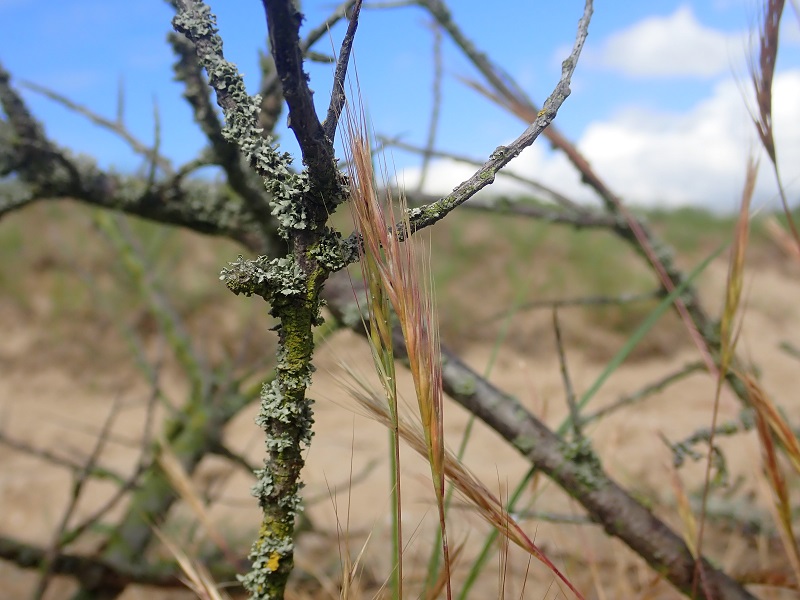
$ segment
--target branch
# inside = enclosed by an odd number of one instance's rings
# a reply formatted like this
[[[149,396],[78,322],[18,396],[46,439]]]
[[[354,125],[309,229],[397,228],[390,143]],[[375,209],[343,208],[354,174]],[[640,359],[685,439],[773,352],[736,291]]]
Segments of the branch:
[[[341,4],[318,26],[310,31],[304,40],[300,43],[300,47],[303,53],[309,60],[313,59],[315,53],[311,52],[311,47],[324,36],[328,35],[335,24],[342,19],[347,17],[354,7],[356,0],[347,0]],[[269,95],[274,97],[276,92],[279,87],[279,78],[274,66],[274,62],[270,55],[271,67],[268,73],[266,70],[261,85],[261,93],[263,97]],[[279,96],[281,101],[283,96]]]
[[[323,128],[328,140],[334,141],[336,130],[345,101],[345,90],[344,86],[351,50],[358,24],[361,7],[361,0],[356,0],[350,18],[347,31],[343,40],[336,67],[329,106]]]
[[[289,109],[289,126],[293,131],[300,147],[304,164],[307,168],[311,190],[306,196],[323,208],[329,203],[334,204],[327,210],[318,211],[325,221],[337,203],[341,203],[345,197],[340,186],[340,177],[331,140],[327,138],[315,111],[312,92],[308,85],[308,76],[303,69],[303,53],[300,47],[299,30],[302,19],[292,0],[264,0],[270,43],[275,64]]]
[[[224,170],[229,185],[243,200],[261,227],[266,237],[273,240],[275,246],[277,234],[274,220],[271,216],[269,205],[270,198],[263,186],[253,172],[243,164],[242,155],[236,144],[226,138],[209,96],[209,89],[198,60],[194,44],[184,36],[173,32],[167,37],[178,59],[173,67],[177,80],[184,84],[184,97],[192,108],[195,120],[209,141],[214,158],[214,162]]]
[[[591,210],[571,200],[556,190],[537,181],[520,175],[512,171],[506,170],[498,173],[503,177],[515,180],[545,194],[553,201],[575,212],[591,214]],[[467,156],[426,147],[424,148],[403,142],[396,138],[390,138],[383,136],[378,136],[378,140],[385,146],[391,146],[406,151],[418,153],[430,157],[443,158],[475,166],[482,166],[481,162]]]
[[[434,224],[485,187],[494,182],[495,174],[535,141],[544,130],[551,124],[559,109],[570,93],[569,85],[586,38],[588,34],[588,28],[592,13],[592,0],[586,0],[583,16],[579,21],[575,43],[570,54],[562,64],[562,75],[554,90],[544,103],[544,107],[537,115],[530,126],[513,142],[508,146],[499,146],[477,172],[469,179],[461,184],[449,195],[427,206],[409,210],[409,216],[412,232]]]
[[[223,187],[187,182],[182,184],[182,171],[160,184],[147,185],[140,177],[105,172],[85,158],[74,158],[66,151],[59,148],[47,138],[41,125],[31,114],[21,97],[12,86],[10,74],[0,64],[0,101],[8,121],[0,121],[0,174],[15,172],[28,188],[24,193],[11,193],[0,198],[0,217],[40,199],[73,199],[98,207],[117,210],[159,222],[185,227],[201,233],[224,236],[238,241],[247,247],[262,249],[268,245],[252,216],[238,200]]]
[[[565,442],[534,416],[515,398],[500,391],[448,350],[443,348],[443,382],[446,394],[480,419],[581,504],[594,522],[600,523],[609,534],[619,538],[680,590],[689,593],[692,588],[695,560],[682,538],[656,517],[605,473],[598,458],[584,439],[571,443]],[[331,279],[325,289],[325,295],[334,316],[364,336],[366,332],[360,320],[346,317],[352,313],[353,285],[343,277]],[[703,564],[715,599],[755,600],[746,590],[722,571],[717,570],[703,558]],[[403,356],[403,347],[401,343],[396,347],[398,359]]]
[[[74,513],[81,498],[85,485],[90,478],[93,471],[106,444],[111,427],[119,413],[120,403],[118,397],[114,402],[104,422],[99,434],[83,468],[78,472],[74,474],[70,498],[53,536],[50,546],[45,553],[39,569],[40,573],[38,584],[33,596],[37,600],[43,598],[51,579],[53,572],[53,561],[60,553],[62,548],[68,541],[64,535],[68,524]]]
[[[83,582],[95,582],[99,585],[112,586],[122,589],[130,584],[141,584],[172,588],[185,587],[173,567],[157,568],[135,564],[117,564],[104,560],[76,554],[60,553],[50,563],[51,572],[60,575],[70,575]],[[14,563],[24,569],[40,569],[46,561],[46,551],[39,547],[7,537],[0,536],[0,558]]]

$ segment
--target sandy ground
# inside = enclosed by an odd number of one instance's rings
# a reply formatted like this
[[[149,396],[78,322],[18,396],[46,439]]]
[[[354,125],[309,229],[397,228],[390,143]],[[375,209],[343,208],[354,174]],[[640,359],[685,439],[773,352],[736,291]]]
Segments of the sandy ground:
[[[100,464],[127,473],[136,465],[149,388],[139,372],[119,359],[126,355],[124,340],[106,323],[82,324],[80,337],[70,337],[70,327],[57,331],[43,325],[50,308],[47,298],[36,298],[23,310],[13,303],[0,303],[0,401],[3,436],[80,461],[91,451],[99,428],[115,399],[123,406]],[[341,331],[321,346],[311,396],[317,400],[315,435],[305,471],[308,514],[316,529],[301,539],[297,559],[299,567],[318,580],[318,592],[294,597],[326,597],[338,578],[337,524],[348,531],[354,558],[367,538],[362,583],[372,596],[384,580],[388,555],[390,501],[387,431],[360,415],[341,387],[342,362],[367,370],[371,357],[356,335]],[[648,502],[673,525],[680,528],[670,476],[670,454],[660,436],[675,441],[710,423],[714,384],[706,375],[695,374],[645,402],[604,419],[589,432],[609,474]],[[800,278],[788,267],[768,266],[752,271],[741,351],[761,367],[764,385],[796,423],[800,416],[797,394],[798,361],[777,349],[780,342],[800,332]],[[617,542],[609,541],[594,525],[554,525],[533,518],[523,521],[538,543],[592,598],[671,598],[678,597]],[[70,472],[21,451],[0,444],[0,534],[47,545],[71,496]],[[500,351],[489,379],[519,398],[547,423],[556,428],[566,414],[563,386],[548,326],[550,315],[530,312],[517,315],[512,326],[518,341],[530,336],[528,353],[517,343]],[[223,480],[225,489],[211,511],[218,528],[231,543],[245,548],[259,518],[248,492],[252,479],[241,470],[232,475],[222,460],[206,460],[193,480],[200,490]],[[403,456],[404,531],[408,546],[407,574],[412,582],[430,553],[433,512],[424,462],[406,452]],[[699,358],[697,352],[686,341],[624,364],[603,387],[588,409],[598,409]],[[579,311],[562,312],[571,377],[578,392],[587,389],[604,367],[597,350],[608,356],[623,344],[623,336],[587,328]],[[465,463],[497,494],[505,498],[529,466],[479,423],[466,451]],[[537,563],[530,564],[527,586],[522,588],[528,563],[520,551],[510,550],[503,593],[494,558],[473,597],[556,598],[557,589],[547,571]],[[784,567],[778,551],[765,541],[715,529],[708,544],[717,562],[734,573]],[[747,481],[731,504],[732,509],[770,521],[766,503],[758,500],[760,452],[752,434],[722,443],[733,480],[742,475]],[[486,529],[468,509],[459,506],[452,514],[450,536],[455,545],[463,544],[463,565],[479,550]],[[251,405],[230,424],[226,436],[231,447],[257,462],[260,455],[259,433],[253,423],[256,407]],[[580,508],[553,485],[538,479],[529,492],[531,510],[580,516]],[[0,562],[0,598],[26,598],[38,579],[36,575]],[[90,483],[80,500],[73,523],[91,514],[115,491],[112,483]],[[468,416],[449,400],[446,404],[446,434],[450,447],[457,447]],[[706,298],[721,299],[726,267],[721,259],[711,266],[700,285]],[[162,387],[172,399],[184,395],[187,387],[176,365],[167,359],[162,376]],[[465,347],[465,358],[480,372],[490,363],[491,343],[472,344]],[[187,597],[191,595],[132,588],[125,595],[126,600]],[[680,471],[686,488],[695,490],[701,479],[701,465],[689,465]],[[740,405],[726,392],[720,405],[720,420],[736,418]],[[171,517],[185,530],[193,515],[181,505]],[[72,584],[65,580],[53,588],[47,598],[65,597]],[[760,587],[753,590],[764,598],[789,598]],[[410,403],[408,380],[402,387]],[[90,550],[88,540],[76,548]]]

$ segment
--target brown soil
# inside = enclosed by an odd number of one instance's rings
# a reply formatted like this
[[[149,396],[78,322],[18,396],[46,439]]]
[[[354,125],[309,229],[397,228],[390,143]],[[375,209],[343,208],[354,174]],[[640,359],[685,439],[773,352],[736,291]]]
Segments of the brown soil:
[[[73,304],[59,295],[57,280],[72,271],[79,248],[67,257],[58,254],[58,239],[47,247],[22,249],[24,268],[4,274],[0,282],[9,290],[0,301],[0,400],[3,436],[80,462],[91,452],[101,425],[115,400],[121,407],[100,464],[124,474],[136,466],[150,386],[131,360],[131,352],[106,297]],[[384,581],[389,551],[389,483],[387,431],[362,416],[341,388],[342,362],[368,373],[371,356],[357,335],[339,331],[320,347],[311,395],[316,401],[315,437],[307,457],[305,497],[309,499],[308,515],[315,529],[301,538],[296,562],[309,581],[298,581],[294,598],[321,597],[338,582],[337,527],[348,530],[353,558],[367,542],[361,583],[371,598]],[[697,373],[643,403],[610,416],[591,429],[591,436],[608,472],[680,530],[670,472],[671,456],[660,436],[677,441],[710,424],[715,382]],[[795,390],[799,362],[778,348],[800,328],[800,278],[795,268],[773,261],[750,272],[747,313],[740,344],[742,354],[759,365],[764,385],[794,423],[800,418]],[[593,525],[555,525],[531,518],[524,523],[540,545],[590,597],[609,598],[678,598],[631,553]],[[0,534],[47,546],[70,498],[71,472],[6,444],[0,444]],[[547,423],[556,428],[567,413],[548,311],[517,313],[512,324],[514,343],[501,347],[489,379],[516,396]],[[263,303],[200,290],[181,310],[199,347],[215,361],[242,350],[242,332],[255,330],[243,348],[254,366],[271,354],[272,345]],[[699,358],[677,319],[647,342],[649,350],[616,371],[589,406],[590,411],[606,405]],[[231,476],[223,461],[208,459],[193,478],[198,490],[224,481],[224,490],[211,511],[216,525],[230,543],[245,549],[259,519],[248,492],[253,479],[239,470]],[[587,390],[626,335],[599,328],[578,309],[563,309],[561,316],[572,383],[577,391]],[[406,571],[412,583],[423,569],[431,548],[433,518],[426,464],[404,452],[404,529],[408,546]],[[732,482],[741,476],[745,484],[731,500],[713,506],[772,523],[760,470],[760,452],[753,434],[722,442]],[[736,574],[785,569],[781,554],[765,535],[750,536],[714,525],[707,547],[721,566]],[[465,457],[466,464],[492,489],[505,498],[529,466],[484,426],[477,424]],[[500,593],[497,560],[493,559],[472,597],[555,598],[557,589],[547,571],[537,563],[531,564],[524,593],[522,587],[528,563],[521,551],[509,550],[504,595]],[[165,353],[160,385],[166,396],[177,402],[186,395],[187,382],[140,306],[124,306],[122,321],[146,342],[144,351],[151,360]],[[469,565],[487,530],[465,506],[453,512],[450,534],[454,547],[463,544],[462,565]],[[258,463],[261,437],[252,421],[258,407],[252,405],[231,423],[226,433],[230,447]],[[580,516],[580,507],[546,480],[536,480],[533,510]],[[29,597],[39,575],[0,562],[0,598]],[[467,361],[480,372],[490,363],[497,328],[480,339],[459,342]],[[72,524],[92,514],[116,489],[112,483],[91,482],[81,497]],[[700,286],[711,310],[717,310],[723,293],[727,265],[720,259],[709,268]],[[446,434],[450,446],[456,448],[469,417],[450,401],[446,405]],[[191,272],[202,273],[219,255],[196,256],[206,240],[190,237],[185,254],[200,261]],[[130,588],[126,600],[192,597],[188,592],[160,593],[151,589]],[[702,479],[702,464],[690,464],[679,471],[687,490],[696,490]],[[736,419],[740,406],[727,391],[720,403],[720,421]],[[177,538],[194,517],[184,505],[172,514]],[[484,290],[468,285],[459,301],[485,306]],[[53,586],[47,598],[66,597],[73,584],[66,579]],[[762,598],[790,598],[762,585],[752,589]],[[105,273],[91,259],[85,268],[100,280]],[[90,552],[99,533],[74,548]],[[16,225],[24,229],[39,217],[27,216]],[[407,401],[412,402],[408,381],[401,382]]]

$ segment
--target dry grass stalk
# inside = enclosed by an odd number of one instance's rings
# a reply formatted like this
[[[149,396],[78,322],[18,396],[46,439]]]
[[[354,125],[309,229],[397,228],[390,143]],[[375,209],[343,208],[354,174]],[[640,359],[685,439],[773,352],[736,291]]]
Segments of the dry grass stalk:
[[[779,532],[785,551],[795,573],[796,581],[800,583],[800,552],[793,526],[792,505],[786,478],[783,472],[775,442],[776,436],[780,441],[780,435],[776,434],[776,428],[784,431],[789,428],[774,405],[754,379],[748,376],[745,380],[756,416],[756,423],[759,442],[762,452],[763,472],[771,490],[775,501],[774,509]],[[796,446],[798,439],[789,431]],[[793,452],[788,452],[790,459]]]
[[[328,493],[331,500],[336,521],[337,546],[339,553],[341,569],[341,581],[338,597],[342,600],[362,597],[361,583],[362,561],[371,538],[371,532],[367,537],[354,561],[352,555],[350,537],[350,495],[352,488],[352,478],[351,483],[348,487],[348,502],[344,526],[340,520],[336,493],[328,484]],[[352,459],[353,455],[351,450],[351,477],[352,475]]]
[[[678,472],[674,465],[670,465],[671,483],[677,502],[678,513],[683,529],[683,538],[693,557],[697,558],[699,556],[697,544],[698,538],[698,529],[697,522],[691,507],[690,501],[682,481]]]
[[[427,452],[439,514],[445,570],[447,574],[447,598],[451,597],[449,578],[450,562],[446,531],[444,502],[442,377],[438,333],[430,291],[429,271],[421,267],[408,240],[411,231],[405,199],[402,195],[396,202],[390,196],[385,209],[377,195],[370,145],[363,111],[355,111],[348,102],[346,114],[351,202],[358,230],[363,239],[363,256],[368,260],[363,268],[370,293],[370,324],[378,329],[371,334],[373,351],[379,358],[376,364],[390,398],[391,414],[397,419],[396,396],[394,392],[393,356],[384,352],[392,343],[388,304],[394,309],[401,327],[425,436]],[[400,213],[399,220],[395,210],[395,203]],[[396,422],[390,429],[397,431]],[[394,228],[399,221],[400,230]]]
[[[774,216],[770,216],[765,221],[765,226],[767,232],[774,242],[783,252],[787,256],[800,263],[800,246],[796,245],[794,240],[779,223],[778,219]]]
[[[209,515],[204,502],[197,492],[193,483],[178,459],[172,451],[166,440],[161,440],[161,451],[157,459],[160,467],[166,475],[171,485],[180,498],[184,500],[202,525],[211,540],[223,553],[231,564],[237,564],[239,558],[230,548],[226,540],[214,524]]]
[[[454,455],[445,449],[443,453],[443,470],[446,477],[453,485],[457,491],[479,515],[506,538],[539,560],[559,578],[580,600],[584,597],[528,536],[521,527],[505,509],[503,503]],[[345,383],[349,393],[364,410],[367,416],[387,426],[392,422],[387,406],[380,396],[353,372],[349,369],[350,381]],[[428,450],[426,436],[418,423],[412,423],[401,415],[399,422],[399,430],[401,437],[409,447],[422,456],[427,456]]]
[[[725,301],[720,326],[720,354],[718,367],[716,371],[717,378],[708,444],[701,506],[700,523],[697,529],[696,545],[689,544],[694,556],[700,556],[702,552],[708,498],[713,464],[714,442],[718,419],[721,394],[725,381],[733,360],[741,326],[739,311],[743,286],[746,253],[749,241],[750,221],[750,209],[758,172],[758,162],[752,159],[748,161],[739,214],[734,233],[729,264],[725,295]],[[705,581],[702,563],[698,561],[697,570],[704,586]]]
[[[751,158],[747,165],[745,182],[739,214],[735,228],[727,279],[725,303],[720,325],[720,353],[719,380],[721,384],[730,367],[734,355],[737,342],[739,329],[737,323],[743,287],[746,252],[749,243],[750,221],[750,207],[754,193],[758,170],[758,163]]]
[[[158,527],[153,527],[154,532],[169,551],[174,556],[186,577],[185,584],[200,600],[230,600],[229,596],[220,591],[205,567],[190,557]]]
[[[759,138],[773,166],[785,215],[797,249],[800,251],[800,235],[793,220],[781,179],[778,164],[774,133],[772,108],[774,73],[778,55],[780,23],[786,0],[766,0],[765,5],[764,17],[759,35],[759,55],[757,64],[750,63],[751,77],[755,92],[757,109],[752,116]]]

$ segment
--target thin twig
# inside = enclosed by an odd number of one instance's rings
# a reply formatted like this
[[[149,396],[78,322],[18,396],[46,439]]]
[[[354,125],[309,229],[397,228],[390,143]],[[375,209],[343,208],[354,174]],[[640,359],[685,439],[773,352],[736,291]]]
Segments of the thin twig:
[[[544,108],[539,111],[529,127],[515,140],[507,146],[499,146],[473,176],[456,187],[452,193],[427,206],[411,209],[409,219],[414,232],[431,225],[444,218],[447,214],[473,196],[479,191],[492,183],[497,173],[537,139],[553,121],[559,109],[570,93],[570,82],[586,39],[593,9],[593,0],[586,0],[583,15],[579,21],[576,38],[571,53],[563,62],[561,78],[553,91],[544,103]]]
[[[33,595],[34,600],[40,600],[44,596],[53,572],[52,567],[55,557],[59,555],[64,543],[64,535],[69,521],[72,517],[83,492],[84,487],[89,480],[92,472],[106,444],[110,429],[119,412],[120,406],[120,400],[118,396],[114,401],[109,411],[98,435],[94,446],[86,461],[84,468],[75,475],[69,500],[54,534],[53,539],[43,558],[39,581]]]
[[[378,140],[384,145],[407,151],[421,154],[433,158],[443,158],[475,166],[481,166],[482,162],[470,157],[451,152],[444,151],[426,147],[420,147],[402,141],[396,137],[378,136]],[[590,213],[591,211],[565,196],[553,188],[547,186],[536,180],[521,175],[511,170],[504,170],[497,174],[503,178],[513,179],[547,195],[548,199],[576,212],[583,213]],[[419,188],[416,193],[421,194]]]
[[[653,395],[663,391],[671,385],[694,373],[704,370],[706,366],[701,362],[694,362],[686,365],[682,368],[654,382],[650,383],[634,393],[621,397],[616,401],[590,414],[583,417],[582,422],[585,424],[598,420],[620,409],[643,402]]]
[[[595,211],[586,211],[578,213],[550,208],[546,206],[512,199],[500,198],[484,198],[477,195],[461,205],[463,209],[483,211],[502,214],[518,215],[543,221],[548,223],[569,225],[578,229],[589,228],[614,229],[618,226],[618,220],[612,216]],[[406,195],[412,210],[426,206],[425,202],[435,202],[436,198],[429,195],[419,194],[415,192],[405,191]]]
[[[569,409],[574,436],[577,441],[583,437],[582,430],[582,422],[567,364],[558,315],[558,307],[553,307],[552,316],[557,352],[567,404]]]
[[[125,141],[134,152],[143,156],[150,162],[156,165],[166,173],[171,173],[173,169],[170,161],[159,153],[156,145],[152,147],[148,146],[133,135],[127,128],[121,118],[124,110],[124,104],[122,100],[122,90],[120,86],[117,108],[117,119],[113,121],[100,115],[89,108],[73,101],[63,95],[44,86],[29,81],[20,81],[21,86],[41,95],[84,117],[96,125],[110,131]]]
[[[345,101],[345,90],[344,86],[352,47],[358,25],[358,21],[362,4],[361,0],[356,0],[349,17],[349,22],[347,30],[342,42],[335,70],[329,106],[326,118],[322,125],[326,136],[329,140],[333,141]]]
[[[431,28],[433,35],[433,68],[432,105],[427,138],[424,150],[419,180],[417,186],[417,191],[422,193],[434,150],[442,103],[442,81],[443,77],[442,58],[442,34],[439,26],[433,21]]]
[[[521,303],[514,307],[514,312],[538,309],[549,309],[571,307],[621,305],[648,301],[657,299],[662,296],[662,289],[657,289],[649,292],[633,293],[625,293],[614,296],[601,295],[547,300],[539,300]],[[503,310],[487,318],[485,322],[492,322],[508,316],[508,310]]]
[[[86,463],[71,459],[54,453],[46,449],[34,447],[26,442],[12,438],[4,433],[0,433],[0,444],[15,450],[40,459],[53,465],[66,468],[76,473],[78,473],[86,468]],[[127,477],[119,473],[98,465],[94,465],[90,475],[98,478],[112,481],[121,486],[125,485],[127,481]]]

